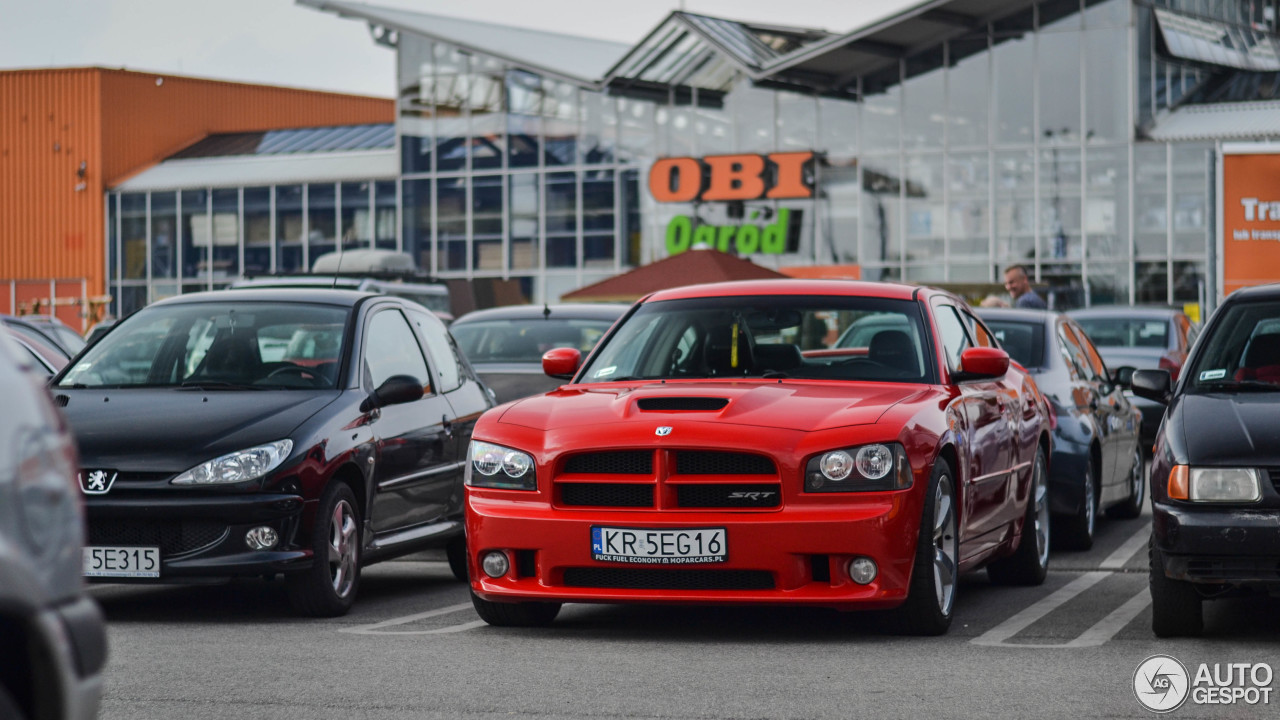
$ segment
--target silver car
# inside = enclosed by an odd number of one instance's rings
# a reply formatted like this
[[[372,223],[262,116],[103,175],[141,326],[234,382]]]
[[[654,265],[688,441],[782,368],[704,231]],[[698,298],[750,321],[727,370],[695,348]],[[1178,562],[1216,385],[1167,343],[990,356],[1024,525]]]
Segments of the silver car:
[[[87,596],[82,578],[84,525],[84,512],[78,484],[76,452],[65,425],[43,385],[32,358],[0,328],[0,397],[5,397],[5,411],[0,414],[0,719],[50,718],[85,720],[96,717],[101,699],[106,651],[104,619],[96,603]]]

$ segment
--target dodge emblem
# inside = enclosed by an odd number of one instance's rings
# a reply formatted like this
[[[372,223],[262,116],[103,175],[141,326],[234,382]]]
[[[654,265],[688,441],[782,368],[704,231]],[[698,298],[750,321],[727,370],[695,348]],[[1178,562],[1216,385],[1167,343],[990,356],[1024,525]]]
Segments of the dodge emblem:
[[[658,436],[665,436],[669,435],[672,431],[672,427],[668,426],[661,426],[656,429],[655,434]]]
[[[79,478],[82,490],[85,494],[92,495],[105,494],[110,490],[118,474],[115,472],[110,472],[103,470],[80,471]]]

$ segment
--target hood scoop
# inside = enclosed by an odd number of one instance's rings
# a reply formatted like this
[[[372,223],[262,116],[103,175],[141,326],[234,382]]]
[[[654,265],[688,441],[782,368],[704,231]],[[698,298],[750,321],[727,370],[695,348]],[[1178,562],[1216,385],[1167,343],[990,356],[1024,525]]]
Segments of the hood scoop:
[[[639,399],[636,404],[641,411],[716,411],[724,408],[730,401],[726,398],[704,397],[650,397]]]

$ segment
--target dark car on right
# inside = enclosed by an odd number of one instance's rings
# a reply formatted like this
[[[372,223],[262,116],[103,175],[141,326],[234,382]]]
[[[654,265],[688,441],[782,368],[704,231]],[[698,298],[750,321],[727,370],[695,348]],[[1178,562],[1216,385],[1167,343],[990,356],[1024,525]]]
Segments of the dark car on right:
[[[1050,508],[1055,517],[1052,524],[1054,544],[1060,549],[1085,550],[1093,546],[1098,510],[1114,518],[1138,518],[1145,499],[1144,461],[1137,441],[1141,414],[1125,396],[1132,367],[1108,368],[1082,329],[1065,314],[1041,310],[984,308],[977,311],[1011,357],[1028,369],[1055,412],[1050,480]]]
[[[1153,630],[1157,636],[1198,635],[1203,629],[1202,601],[1244,592],[1280,593],[1280,436],[1280,283],[1235,291],[1213,314],[1176,381],[1168,370],[1140,370],[1134,373],[1133,389],[1144,398],[1169,404],[1157,438],[1150,477],[1154,527],[1150,547],[1150,583]]]
[[[1169,371],[1173,380],[1177,379],[1196,337],[1196,327],[1181,309],[1165,307],[1104,306],[1072,310],[1067,314],[1082,327],[1108,364],[1113,367],[1129,366],[1139,369],[1163,369]],[[1133,397],[1134,404],[1144,413],[1140,436],[1144,454],[1150,454],[1165,407],[1149,399]]]

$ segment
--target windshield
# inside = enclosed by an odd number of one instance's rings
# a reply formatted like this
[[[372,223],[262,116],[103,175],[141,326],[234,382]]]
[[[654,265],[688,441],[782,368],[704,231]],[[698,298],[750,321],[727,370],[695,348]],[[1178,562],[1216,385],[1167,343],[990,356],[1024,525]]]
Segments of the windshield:
[[[1082,328],[1096,347],[1168,348],[1169,343],[1169,321],[1161,318],[1150,319],[1118,317],[1116,318],[1074,318]]]
[[[451,326],[450,331],[468,359],[474,363],[540,363],[543,354],[550,349],[569,347],[578,349],[585,356],[614,322],[606,319],[553,319],[531,318],[515,320],[494,320],[471,322]]]
[[[663,301],[644,304],[614,333],[579,377],[579,382],[603,382],[628,379],[748,377],[933,382],[935,375],[918,305],[912,301],[840,296],[762,296],[758,297],[724,297]],[[840,344],[851,328],[876,328],[874,333],[868,332],[863,344]]]
[[[59,387],[165,387],[315,389],[335,387],[349,309],[325,305],[293,303],[204,302],[148,307],[122,322],[82,357],[59,381]]]
[[[1224,309],[1222,317],[1214,323],[1211,334],[1200,339],[1200,349],[1189,374],[1190,390],[1212,391],[1226,389],[1280,389],[1280,302],[1254,302],[1234,304]]]
[[[1039,322],[1034,323],[984,318],[984,321],[1000,343],[1001,348],[1007,352],[1011,358],[1027,368],[1038,368],[1044,365],[1044,324]]]

